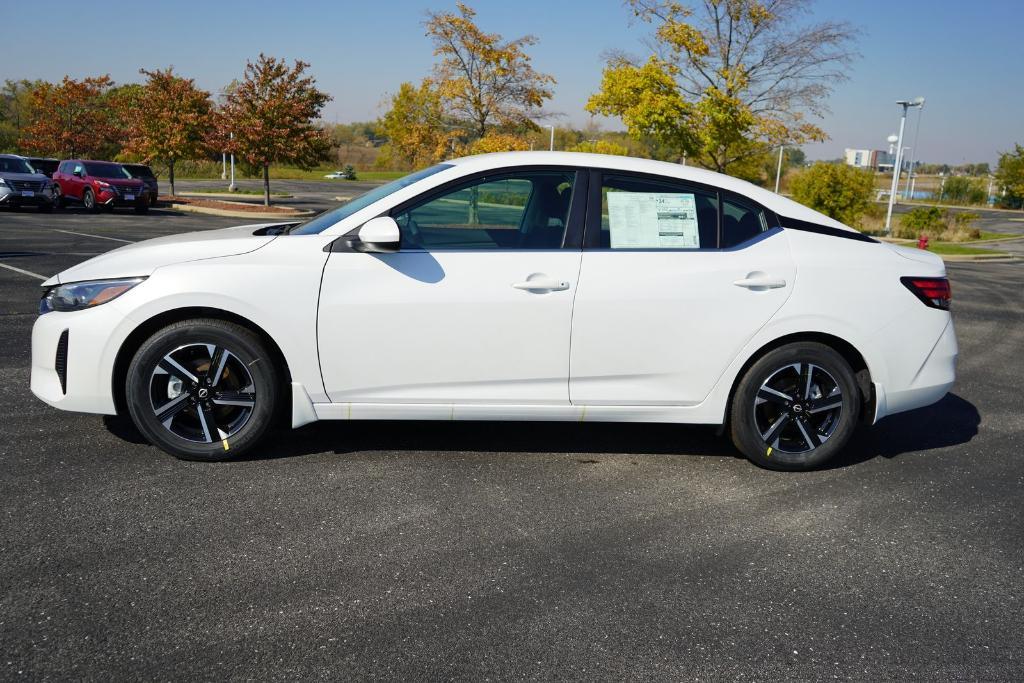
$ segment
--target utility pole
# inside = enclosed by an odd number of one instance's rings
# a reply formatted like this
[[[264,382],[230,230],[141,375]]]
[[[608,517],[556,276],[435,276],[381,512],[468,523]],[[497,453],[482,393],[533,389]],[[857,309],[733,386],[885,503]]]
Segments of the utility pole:
[[[919,97],[914,100],[914,103],[919,103],[919,114],[914,136],[914,141],[910,149],[910,162],[908,172],[908,176],[904,198],[911,199],[913,192],[913,181],[915,162],[915,156],[918,152],[917,148],[920,129],[921,118],[923,114],[923,108],[925,101],[925,97]],[[911,106],[915,106],[912,102]]]
[[[919,102],[916,100],[912,102],[901,100],[896,103],[902,107],[902,111],[896,145],[896,156],[893,171],[893,176],[888,203],[884,230],[887,234],[891,234],[891,219],[896,193],[898,192],[899,178],[901,170],[903,149],[902,143],[908,108],[915,106],[921,106],[923,103],[923,98],[918,98]]]
[[[785,146],[781,145],[779,150],[779,154],[775,184],[775,188],[774,190],[776,194],[779,192],[781,172],[782,168],[783,158],[783,154]]]

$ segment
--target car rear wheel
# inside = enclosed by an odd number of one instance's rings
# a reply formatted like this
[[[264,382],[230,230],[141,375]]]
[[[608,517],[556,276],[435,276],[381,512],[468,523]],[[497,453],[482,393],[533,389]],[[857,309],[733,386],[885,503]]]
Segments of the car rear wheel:
[[[83,192],[82,201],[84,208],[89,211],[98,211],[98,207],[94,193],[91,189],[86,188]]]
[[[730,429],[733,442],[740,451],[755,464],[776,470],[805,470],[822,466],[843,449],[855,431],[862,402],[860,391],[849,363],[833,349],[820,343],[796,342],[770,351],[751,366],[737,386],[730,408]]]
[[[281,387],[280,373],[264,342],[253,332],[236,324],[214,319],[199,319],[175,323],[158,331],[138,349],[128,369],[125,389],[130,414],[137,427],[150,442],[179,459],[207,461],[225,460],[241,455],[256,445],[272,424]]]

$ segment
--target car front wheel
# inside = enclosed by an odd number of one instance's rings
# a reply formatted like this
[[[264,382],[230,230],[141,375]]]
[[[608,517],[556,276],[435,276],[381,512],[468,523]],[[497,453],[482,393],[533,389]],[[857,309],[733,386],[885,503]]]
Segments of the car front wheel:
[[[88,188],[83,191],[82,202],[85,209],[89,211],[98,211],[98,207],[94,193]]]
[[[128,369],[125,389],[130,414],[138,429],[154,445],[181,459],[209,461],[224,460],[239,456],[256,445],[272,423],[281,386],[280,373],[264,342],[250,330],[230,322],[212,319],[199,319],[175,323],[158,331],[138,349]]]
[[[730,430],[734,444],[750,461],[767,468],[781,470],[805,470],[822,466],[843,449],[855,431],[861,407],[861,395],[852,368],[840,354],[828,346],[812,342],[797,342],[774,349],[755,362],[742,378],[734,394],[730,409]]]

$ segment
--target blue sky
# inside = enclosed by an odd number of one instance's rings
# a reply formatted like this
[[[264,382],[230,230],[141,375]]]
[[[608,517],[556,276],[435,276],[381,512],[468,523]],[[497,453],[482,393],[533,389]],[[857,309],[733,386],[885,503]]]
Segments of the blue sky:
[[[0,78],[39,78],[51,80],[108,73],[118,82],[138,80],[138,68],[174,67],[213,92],[241,74],[246,60],[261,52],[309,61],[320,86],[335,97],[325,111],[325,119],[342,122],[379,117],[385,96],[405,80],[417,80],[428,73],[432,62],[431,45],[423,35],[422,22],[426,10],[454,8],[454,2],[425,0],[302,2],[224,1],[95,4],[60,0],[49,3],[45,25],[36,10],[4,13],[6,55],[0,61]],[[819,122],[832,138],[829,142],[805,148],[812,159],[837,157],[844,147],[885,147],[885,138],[898,127],[897,99],[926,96],[918,148],[925,161],[994,161],[999,153],[1024,139],[1024,0],[819,0],[813,4],[815,18],[851,21],[860,30],[856,48],[862,56],[850,68],[850,81],[839,85],[828,103],[833,112]],[[603,51],[613,48],[641,54],[648,26],[630,23],[630,14],[618,0],[520,0],[504,2],[478,0],[472,3],[483,28],[512,38],[530,32],[541,40],[532,50],[536,69],[556,76],[555,96],[547,108],[565,115],[557,120],[582,126],[589,118],[582,107],[599,82]],[[601,125],[612,130],[621,127],[610,119]]]

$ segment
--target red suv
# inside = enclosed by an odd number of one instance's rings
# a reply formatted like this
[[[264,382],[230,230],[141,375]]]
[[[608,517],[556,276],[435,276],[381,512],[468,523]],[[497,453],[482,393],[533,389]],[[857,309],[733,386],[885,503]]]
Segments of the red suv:
[[[103,207],[111,209],[116,206],[132,206],[137,213],[145,213],[149,206],[149,196],[143,182],[135,178],[120,164],[110,162],[83,160],[67,160],[61,162],[52,178],[59,187],[58,203],[63,206],[70,202],[80,202],[87,210],[96,211]]]

